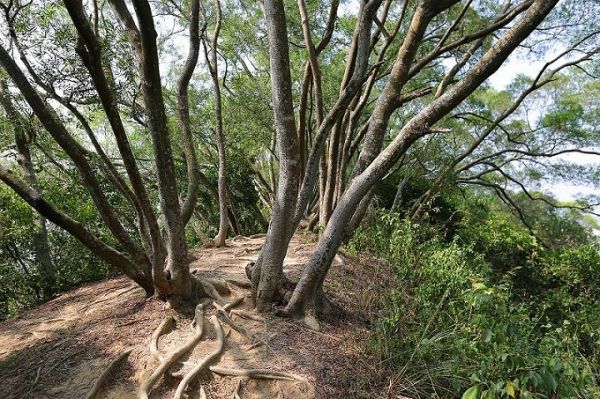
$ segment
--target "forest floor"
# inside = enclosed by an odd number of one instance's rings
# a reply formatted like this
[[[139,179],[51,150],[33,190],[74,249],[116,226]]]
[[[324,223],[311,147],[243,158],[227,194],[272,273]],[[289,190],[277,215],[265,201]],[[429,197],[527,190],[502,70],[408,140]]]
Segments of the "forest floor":
[[[265,368],[289,372],[305,378],[306,382],[222,376],[204,371],[188,389],[188,398],[201,398],[201,386],[209,398],[233,398],[239,383],[239,397],[244,399],[319,398],[399,398],[388,390],[390,381],[385,370],[379,366],[368,350],[369,328],[378,315],[380,298],[391,283],[391,272],[385,263],[371,257],[337,254],[325,291],[344,310],[324,321],[319,332],[307,328],[299,321],[271,316],[260,322],[235,316],[234,321],[250,334],[244,335],[225,325],[225,350],[217,362],[219,366],[231,368]],[[130,356],[109,379],[99,397],[112,398],[134,398],[139,385],[159,364],[149,353],[150,337],[166,315],[171,313],[159,300],[145,298],[143,291],[126,278],[118,277],[75,289],[0,325],[0,398],[54,398],[58,399],[83,398],[111,361],[130,348]],[[201,249],[192,253],[191,269],[206,277],[246,280],[244,268],[248,262],[256,260],[264,238],[240,236],[227,241],[226,247]],[[204,328],[208,332],[197,346],[170,370],[171,376],[159,381],[150,398],[172,398],[178,384],[177,374],[183,374],[215,348],[215,333]],[[315,236],[300,234],[293,238],[283,270],[292,278],[296,278],[314,248]],[[158,346],[160,352],[166,354],[182,346],[194,333],[186,316],[175,315],[176,326],[161,337]],[[236,286],[227,300],[246,295],[250,291]],[[247,299],[235,308],[251,310]]]

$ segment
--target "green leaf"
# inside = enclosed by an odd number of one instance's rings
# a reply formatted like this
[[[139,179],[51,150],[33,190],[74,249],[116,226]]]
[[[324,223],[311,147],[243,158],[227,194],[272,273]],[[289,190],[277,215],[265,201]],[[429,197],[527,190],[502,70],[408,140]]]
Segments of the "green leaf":
[[[486,329],[483,335],[483,340],[485,343],[489,343],[491,341],[492,335],[492,331],[490,329]]]
[[[480,385],[475,385],[470,388],[462,395],[462,399],[478,399],[480,398],[481,390],[482,389]]]
[[[483,392],[481,398],[484,399],[493,399],[495,398],[495,394],[493,389],[490,389]]]
[[[553,375],[548,371],[547,370],[543,372],[541,376],[543,380],[545,385],[549,390],[553,392],[556,390],[557,386],[556,380],[555,380]]]

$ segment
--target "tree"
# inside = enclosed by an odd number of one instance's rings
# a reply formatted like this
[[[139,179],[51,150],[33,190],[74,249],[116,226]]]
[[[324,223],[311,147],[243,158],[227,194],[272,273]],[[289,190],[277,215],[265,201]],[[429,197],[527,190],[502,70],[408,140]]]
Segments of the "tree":
[[[222,14],[220,0],[215,0],[216,20],[213,36],[211,43],[210,58],[207,44],[208,38],[204,38],[203,43],[205,56],[212,80],[215,94],[215,131],[218,150],[218,190],[219,212],[220,216],[219,223],[219,231],[213,242],[218,247],[224,246],[227,235],[228,227],[227,212],[227,189],[225,171],[225,142],[223,128],[222,101],[219,77],[217,57],[218,47],[218,41],[221,25]]]
[[[291,90],[292,86],[291,80],[287,36],[286,18],[283,3],[276,0],[265,0],[264,5],[265,18],[267,22],[270,54],[271,85],[273,109],[279,152],[279,161],[280,167],[278,188],[275,195],[270,223],[265,242],[252,276],[253,286],[257,309],[264,311],[269,308],[281,283],[283,272],[282,267],[289,243],[295,229],[293,218],[297,198],[300,161]]]
[[[21,12],[30,6],[13,3],[3,6],[13,42],[30,78],[51,97],[73,114],[84,127],[101,161],[102,169],[111,179],[112,189],[125,197],[135,211],[138,226],[136,239],[124,226],[96,177],[97,170],[89,161],[89,153],[75,138],[57,111],[38,92],[4,45],[0,49],[0,63],[37,118],[75,166],[102,219],[121,247],[117,249],[105,243],[86,227],[44,199],[42,195],[4,166],[0,166],[0,178],[42,215],[74,236],[99,257],[118,268],[145,289],[148,295],[156,294],[161,297],[190,299],[207,294],[219,298],[212,286],[190,275],[184,231],[186,221],[182,217],[171,145],[158,57],[157,36],[151,7],[145,0],[133,2],[137,25],[124,2],[117,0],[109,2],[131,46],[141,87],[144,116],[142,123],[148,130],[152,139],[154,161],[157,178],[161,215],[164,225],[160,226],[126,131],[126,127],[119,109],[120,95],[110,61],[106,61],[106,49],[97,17],[91,24],[85,6],[78,0],[68,0],[63,3],[72,23],[69,32],[77,46],[67,49],[76,52],[85,71],[82,79],[92,83],[95,93],[89,101],[94,104],[99,102],[112,131],[128,179],[128,183],[100,146],[86,116],[77,110],[72,99],[74,93],[64,96],[42,79],[28,59],[25,49],[20,47],[14,22]],[[188,218],[195,201],[190,199],[184,216]],[[186,115],[182,115],[183,134],[189,136],[185,131]],[[186,77],[181,80],[180,88],[185,92]],[[187,67],[193,71],[193,53]],[[199,30],[192,26],[192,36],[198,36]],[[192,12],[198,14],[197,4]],[[197,15],[191,18],[197,23]],[[141,106],[134,101],[134,107]],[[191,173],[189,179],[196,177]]]

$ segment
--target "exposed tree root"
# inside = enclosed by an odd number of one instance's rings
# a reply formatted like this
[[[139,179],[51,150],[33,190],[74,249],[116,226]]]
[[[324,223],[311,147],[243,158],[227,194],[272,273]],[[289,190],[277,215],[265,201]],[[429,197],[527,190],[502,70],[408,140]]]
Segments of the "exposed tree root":
[[[262,233],[260,234],[254,234],[249,236],[250,239],[254,239],[267,237],[266,236],[266,234]]]
[[[216,333],[216,348],[211,353],[196,364],[183,362],[183,365],[191,365],[192,369],[185,374],[171,375],[181,379],[174,395],[173,399],[181,399],[184,393],[193,379],[205,369],[216,374],[235,377],[247,378],[295,381],[311,386],[307,379],[298,375],[282,371],[256,368],[248,369],[226,368],[214,365],[218,359],[224,352],[226,335],[223,328],[223,323],[255,342],[243,351],[247,352],[260,345],[267,345],[267,343],[255,338],[251,332],[236,323],[231,319],[232,315],[255,321],[264,322],[265,318],[248,311],[231,309],[244,301],[244,297],[238,297],[230,302],[222,304],[215,300],[210,301],[206,300],[197,305],[194,318],[191,324],[194,334],[184,345],[163,357],[158,350],[158,338],[173,326],[175,319],[171,316],[165,317],[153,333],[150,343],[150,352],[153,357],[159,359],[159,364],[149,377],[142,382],[138,392],[138,399],[147,399],[156,384],[167,371],[171,367],[179,361],[183,355],[193,350],[203,338],[204,310],[211,302],[217,313],[208,318]],[[241,380],[237,378],[235,388],[232,399],[240,399]],[[200,398],[206,398],[204,387],[200,386]]]
[[[306,311],[303,320],[303,322],[306,326],[312,330],[316,331],[320,331],[321,327],[315,312],[311,311]]]
[[[227,295],[231,293],[231,290],[226,280],[203,277],[202,279],[207,283],[211,284],[216,290],[219,294],[223,295]]]
[[[214,327],[216,332],[217,338],[217,348],[210,354],[205,358],[195,367],[191,371],[186,374],[178,386],[178,387],[174,396],[174,399],[181,399],[182,395],[190,381],[209,364],[211,363],[219,357],[223,351],[224,347],[224,335],[222,327],[217,317],[212,315],[209,320],[210,320]]]
[[[235,315],[245,319],[251,320],[259,322],[265,322],[266,319],[262,316],[259,315],[252,312],[247,311],[239,309],[232,309],[230,313],[232,316]]]
[[[180,348],[172,353],[164,359],[147,380],[142,383],[138,393],[138,399],[147,399],[154,385],[166,371],[170,367],[174,364],[185,354],[194,348],[202,338],[203,332],[203,318],[204,314],[203,305],[201,302],[196,308],[194,320],[192,322],[195,329],[195,335],[185,344]]]
[[[227,312],[228,308],[223,307],[217,304],[218,303],[213,303],[216,309],[217,309],[217,313],[223,321],[223,322],[236,331],[246,337],[251,338],[254,336],[250,333],[243,327],[234,322],[230,317]]]
[[[175,325],[175,319],[171,316],[166,316],[161,322],[152,335],[149,347],[150,352],[153,357],[160,362],[163,362],[164,358],[158,349],[158,340],[160,336],[164,334]]]
[[[249,280],[233,279],[231,278],[224,280],[228,283],[237,286],[241,288],[250,289],[252,286],[251,282]]]
[[[318,332],[320,331],[320,322],[319,322],[315,311],[311,310],[305,310],[302,318],[303,324],[311,330]],[[289,318],[299,317],[303,315],[298,311],[291,311],[287,309],[279,309],[275,311],[275,315],[279,317]]]
[[[98,394],[101,388],[104,383],[117,369],[124,360],[128,357],[132,350],[133,349],[128,349],[111,362],[101,375],[96,381],[92,387],[88,392],[85,398],[88,399],[94,399]]]
[[[237,297],[230,302],[225,304],[222,308],[226,311],[228,311],[233,308],[237,306],[243,302],[244,301],[244,297]]]
[[[308,384],[308,380],[301,376],[294,374],[277,370],[265,369],[233,369],[214,366],[209,367],[209,369],[216,374],[222,375],[244,377],[259,379],[272,379],[281,380],[296,381]]]
[[[239,392],[241,388],[241,380],[238,380],[236,384],[236,387],[233,394],[232,399],[241,399],[239,395]]]
[[[217,288],[210,282],[193,274],[191,279],[192,287],[192,298],[198,301],[202,298],[211,298],[215,301],[220,304],[224,304],[225,301],[220,294]],[[221,288],[223,287],[219,284],[218,284]],[[226,284],[225,282],[222,283]]]

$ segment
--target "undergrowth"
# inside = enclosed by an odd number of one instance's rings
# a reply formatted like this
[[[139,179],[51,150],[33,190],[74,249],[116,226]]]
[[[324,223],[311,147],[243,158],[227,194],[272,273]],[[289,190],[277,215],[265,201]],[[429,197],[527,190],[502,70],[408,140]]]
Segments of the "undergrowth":
[[[396,372],[389,382],[407,395],[416,398],[457,398],[474,399],[505,398],[600,398],[598,381],[600,358],[600,285],[597,278],[600,271],[600,258],[598,244],[589,244],[573,248],[546,250],[527,234],[498,220],[462,227],[450,241],[444,241],[432,229],[413,225],[393,213],[381,213],[375,222],[362,227],[349,244],[349,250],[372,252],[387,259],[392,265],[400,283],[387,298],[385,316],[379,321],[371,342],[371,349]]]

